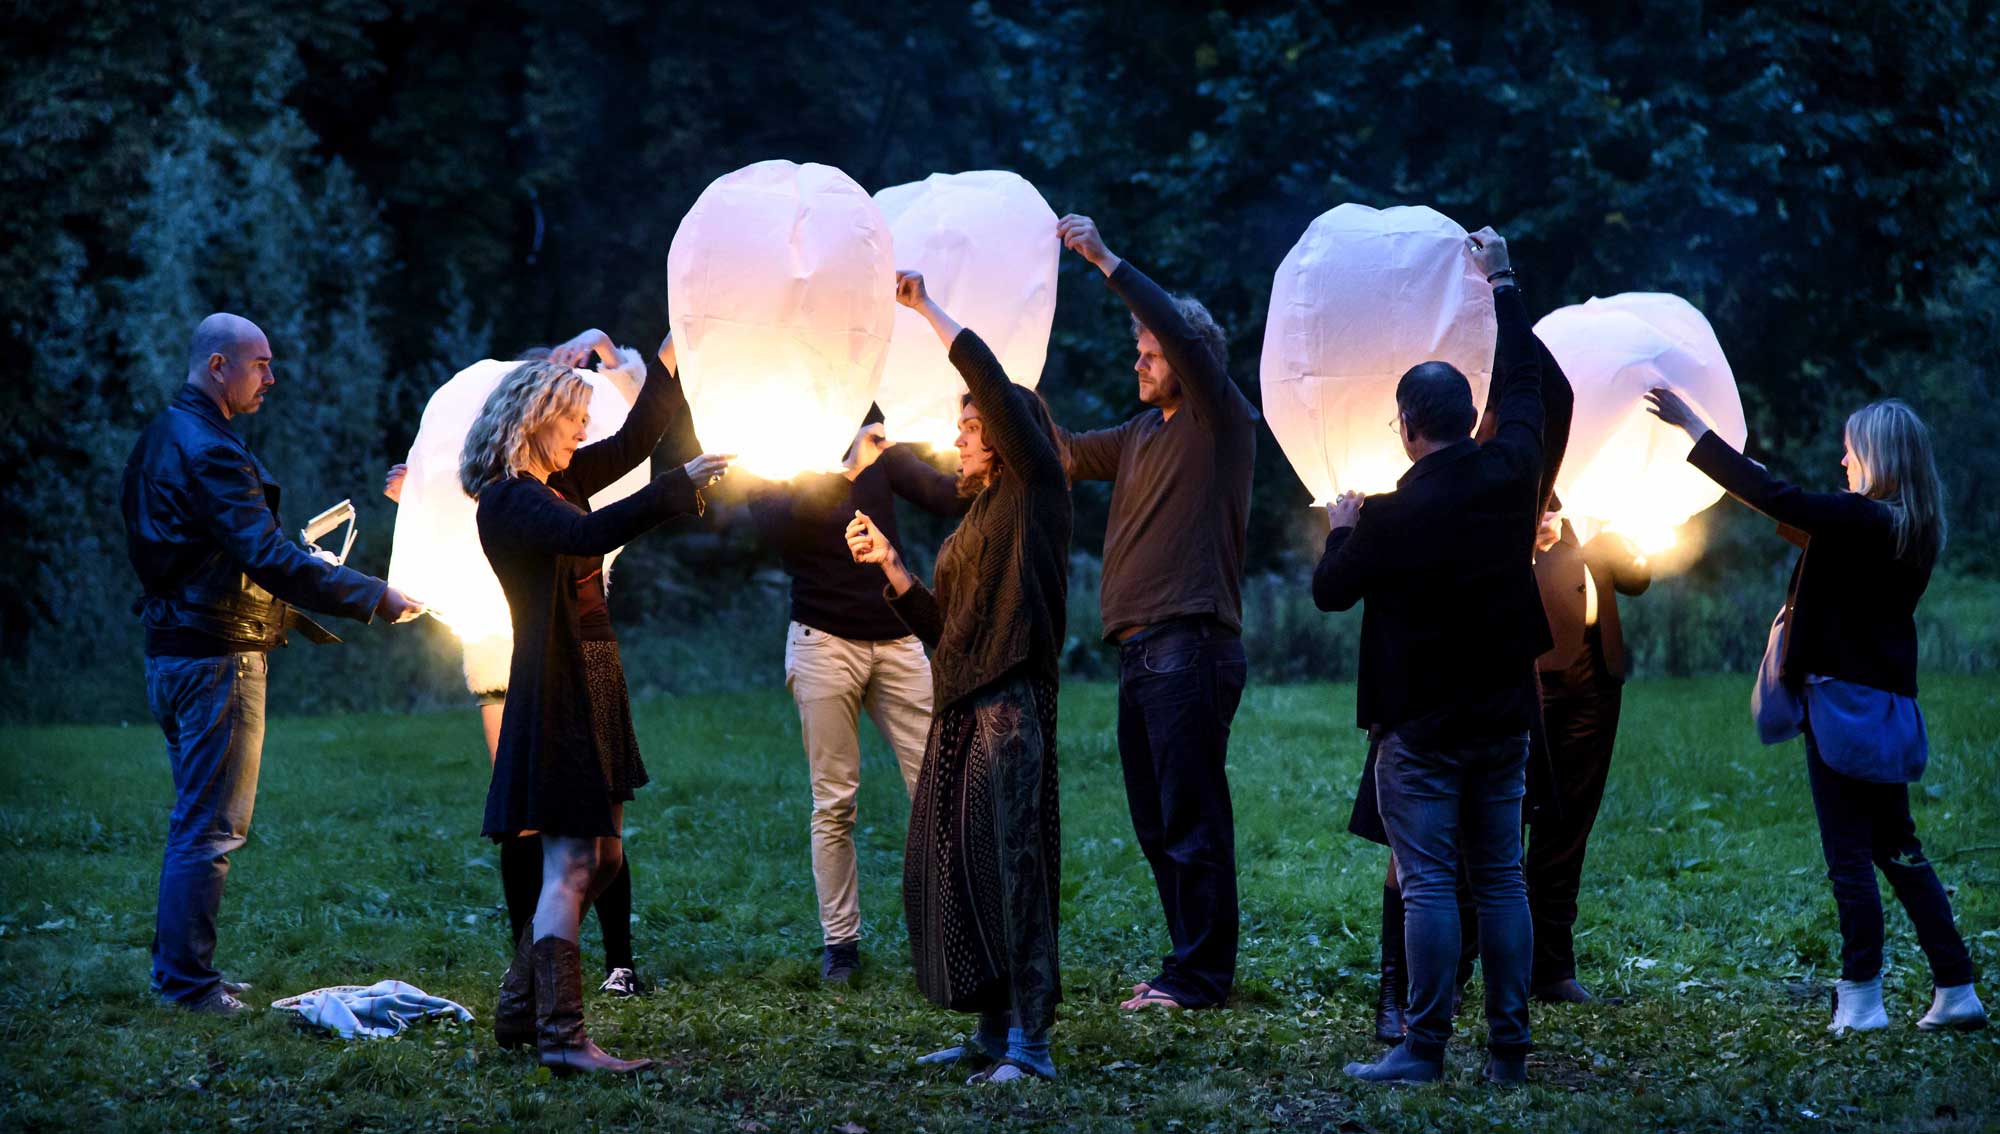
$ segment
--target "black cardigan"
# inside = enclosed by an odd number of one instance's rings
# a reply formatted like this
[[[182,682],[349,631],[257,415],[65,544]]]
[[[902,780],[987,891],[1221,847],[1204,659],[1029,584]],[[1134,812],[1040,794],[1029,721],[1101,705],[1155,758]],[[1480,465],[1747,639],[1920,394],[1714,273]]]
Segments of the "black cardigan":
[[[1072,511],[1069,487],[1045,409],[1034,393],[1011,382],[984,342],[968,329],[954,339],[949,358],[964,377],[981,420],[984,438],[1004,465],[1004,472],[976,497],[957,530],[940,546],[935,571],[935,593],[917,582],[900,597],[887,592],[892,609],[931,651],[935,703],[939,711],[1018,669],[1055,684],[1066,631],[1066,593]]]
[[[1805,544],[1793,570],[1786,600],[1790,630],[1780,675],[1795,687],[1810,673],[1913,697],[1917,694],[1917,643],[1913,612],[1927,587],[1933,563],[1919,552],[1897,557],[1894,514],[1887,504],[1850,491],[1813,493],[1784,482],[1710,431],[1692,448],[1687,460],[1737,499],[1781,524],[1804,534]]]
[[[623,500],[593,513],[588,498],[645,460],[687,404],[675,374],[656,371],[641,390],[620,431],[576,451],[568,468],[550,477],[546,485],[524,475],[493,483],[478,495],[477,520],[481,543],[507,598],[515,637],[508,689],[483,831],[494,838],[534,827],[562,834],[559,824],[569,808],[555,796],[576,782],[579,771],[587,782],[600,766],[578,635],[574,578],[576,560],[603,556],[668,519],[698,511],[700,499],[683,467],[674,467]]]

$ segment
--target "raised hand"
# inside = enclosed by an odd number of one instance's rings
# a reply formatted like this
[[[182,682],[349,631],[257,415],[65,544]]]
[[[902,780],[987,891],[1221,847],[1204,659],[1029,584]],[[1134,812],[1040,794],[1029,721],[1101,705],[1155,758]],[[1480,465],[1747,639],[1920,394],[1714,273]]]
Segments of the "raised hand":
[[[594,351],[608,365],[616,365],[618,360],[615,345],[603,331],[592,327],[550,350],[550,361],[558,365],[571,368],[580,368]]]
[[[661,342],[657,350],[656,355],[661,363],[669,373],[677,373],[677,354],[673,341],[671,329]]]
[[[863,427],[855,436],[852,463],[848,470],[850,478],[857,476],[875,463],[884,451],[894,443],[886,439],[886,430],[883,424],[878,422]]]
[[[400,503],[400,494],[407,475],[408,467],[406,463],[399,463],[390,467],[386,472],[383,494],[394,502]]]
[[[1059,219],[1057,229],[1058,238],[1066,247],[1082,256],[1108,276],[1113,273],[1122,261],[1105,244],[1094,220],[1090,217],[1078,214],[1068,214]]]
[[[713,454],[705,453],[687,462],[683,469],[693,485],[698,489],[709,487],[719,481],[726,472],[729,462],[734,459],[735,454]]]
[[[1350,490],[1340,493],[1332,503],[1326,506],[1331,531],[1353,527],[1357,522],[1366,497],[1360,492]]]
[[[1489,226],[1468,235],[1467,254],[1476,270],[1490,279],[1495,273],[1511,268],[1506,242],[1494,229]]]
[[[905,306],[920,310],[924,308],[929,301],[923,277],[920,272],[909,270],[897,270],[896,297],[897,302]]]
[[[1693,441],[1698,441],[1710,431],[1710,427],[1677,392],[1665,387],[1657,387],[1646,392],[1644,396],[1648,403],[1648,410],[1668,425],[1683,429]]]

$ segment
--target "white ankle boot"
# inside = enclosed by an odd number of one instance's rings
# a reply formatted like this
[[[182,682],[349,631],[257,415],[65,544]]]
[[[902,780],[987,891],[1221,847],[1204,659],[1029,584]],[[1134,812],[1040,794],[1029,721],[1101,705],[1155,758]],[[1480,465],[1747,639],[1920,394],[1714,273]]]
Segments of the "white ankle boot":
[[[1879,976],[1866,982],[1838,981],[1836,985],[1833,1018],[1828,1030],[1837,1035],[1850,1031],[1886,1029],[1889,1023],[1883,1004],[1881,980]]]
[[[1988,1021],[1986,1013],[1971,983],[1962,985],[1936,988],[1930,1011],[1917,1023],[1918,1028],[1924,1030],[1975,1030],[1985,1027]]]

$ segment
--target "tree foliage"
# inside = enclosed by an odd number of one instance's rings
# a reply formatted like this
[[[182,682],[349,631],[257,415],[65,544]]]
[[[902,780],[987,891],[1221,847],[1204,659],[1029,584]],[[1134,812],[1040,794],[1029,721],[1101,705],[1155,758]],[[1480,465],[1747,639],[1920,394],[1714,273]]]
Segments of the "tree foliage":
[[[26,659],[58,644],[86,663],[132,643],[115,483],[133,433],[178,383],[187,331],[206,309],[238,309],[270,331],[283,382],[251,439],[287,486],[293,517],[345,495],[372,502],[380,469],[403,451],[428,391],[471,356],[556,340],[592,323],[644,346],[665,328],[664,256],[679,218],[711,178],[775,155],[838,164],[871,189],[945,170],[1005,166],[1033,179],[1057,210],[1096,215],[1112,244],[1171,287],[1201,296],[1230,330],[1234,373],[1253,394],[1270,274],[1313,216],[1343,201],[1431,204],[1471,227],[1491,222],[1513,240],[1532,304],[1543,309],[1629,289],[1676,291],[1710,316],[1742,383],[1756,451],[1800,479],[1828,483],[1842,416],[1876,396],[1908,396],[1936,427],[1955,503],[1953,564],[1990,573],[2000,566],[2000,522],[1976,503],[2000,485],[1994,179],[2000,116],[2000,19],[1986,3],[1573,4],[1463,5],[1054,3],[763,5],[295,0],[258,6],[86,4],[72,10],[18,6],[6,37],[0,197],[0,330],[21,365],[5,390],[4,491],[4,653]],[[1071,425],[1103,425],[1134,410],[1122,310],[1087,267],[1069,259],[1044,389]],[[1301,551],[1305,497],[1267,434],[1259,456],[1252,567],[1280,569]],[[674,555],[740,564],[746,541],[727,535],[634,548],[642,608],[671,602]],[[1080,491],[1082,543],[1101,538],[1104,492]],[[387,531],[387,505],[366,504],[371,532]],[[374,539],[364,566],[384,563],[387,539]],[[1736,545],[1711,543],[1718,573]]]

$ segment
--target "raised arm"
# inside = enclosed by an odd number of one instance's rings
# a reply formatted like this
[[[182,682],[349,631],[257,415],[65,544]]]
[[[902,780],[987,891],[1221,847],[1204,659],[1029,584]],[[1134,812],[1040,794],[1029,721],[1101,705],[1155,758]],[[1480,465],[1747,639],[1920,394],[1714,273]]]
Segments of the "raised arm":
[[[1495,421],[1494,434],[1484,447],[1502,454],[1517,474],[1552,486],[1553,475],[1544,465],[1544,432],[1543,377],[1542,358],[1519,289],[1514,285],[1505,243],[1490,227],[1472,235],[1470,255],[1476,268],[1493,280],[1497,329],[1494,389],[1491,398]]]
[[[251,580],[281,600],[301,608],[369,622],[389,591],[385,581],[317,558],[285,536],[265,498],[261,477],[241,452],[220,444],[198,448],[188,454],[196,512],[210,537],[234,560]]]
[[[1064,481],[1064,469],[1052,437],[1043,429],[1027,403],[1033,393],[1012,383],[991,351],[978,336],[955,321],[928,295],[920,272],[898,271],[898,301],[922,314],[949,349],[949,358],[966,382],[974,405],[979,410],[984,438],[1008,466],[1026,479]]]
[[[1346,493],[1328,509],[1332,523],[1322,556],[1315,568],[1312,579],[1312,595],[1317,608],[1328,613],[1350,609],[1365,597],[1374,580],[1374,557],[1370,551],[1376,539],[1372,527],[1364,518],[1365,508],[1359,494]]]
[[[687,413],[689,407],[677,375],[671,367],[665,366],[650,374],[640,389],[621,428],[610,436],[576,450],[567,469],[568,480],[585,496],[592,496],[648,458],[674,422]]]
[[[1073,433],[1057,425],[1056,431],[1064,446],[1069,474],[1072,480],[1115,481],[1123,447],[1129,434],[1131,425],[1130,421],[1109,428]]]
[[[1652,580],[1649,561],[1629,540],[1615,532],[1607,531],[1600,533],[1581,549],[1586,563],[1598,577],[1609,579],[1617,592],[1629,596],[1641,596],[1649,587]]]
[[[497,540],[543,553],[584,557],[605,555],[674,516],[695,514],[700,506],[697,491],[685,468],[675,467],[625,499],[588,513],[579,509],[542,484],[524,479],[503,482],[482,492],[480,513],[482,538],[489,524],[495,525]],[[485,493],[501,494],[489,503]]]
[[[1169,294],[1130,262],[1109,251],[1092,218],[1071,213],[1058,222],[1059,239],[1098,268],[1141,325],[1152,332],[1180,383],[1184,403],[1198,423],[1212,430],[1223,424],[1235,424],[1253,417],[1255,411],[1227,373],[1226,359],[1216,357],[1180,310]]]

